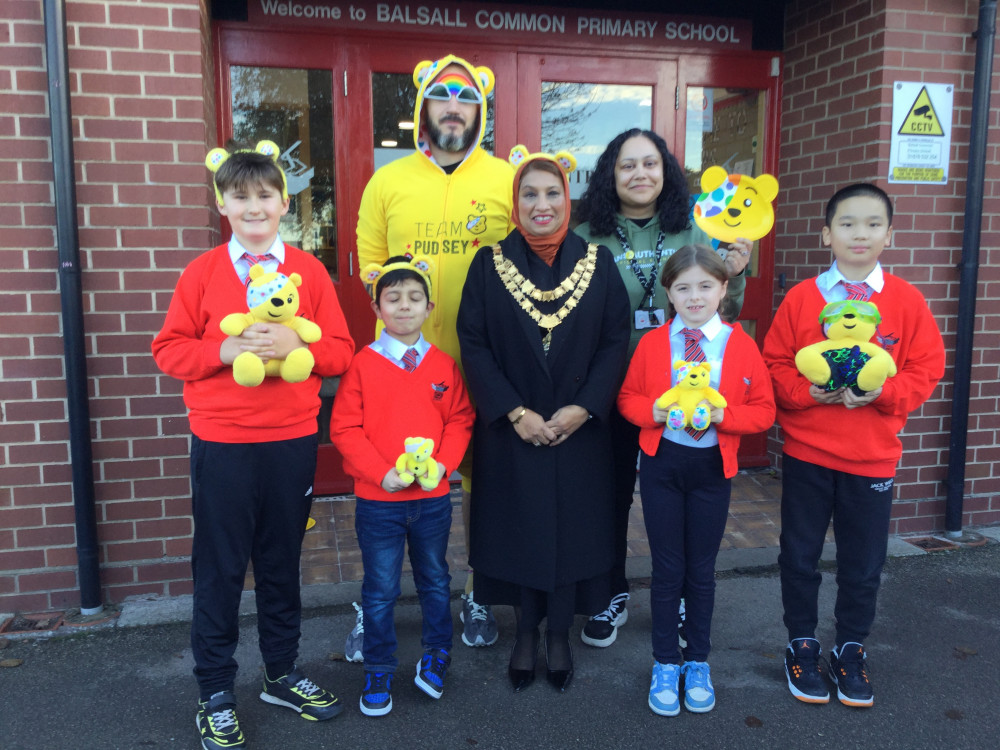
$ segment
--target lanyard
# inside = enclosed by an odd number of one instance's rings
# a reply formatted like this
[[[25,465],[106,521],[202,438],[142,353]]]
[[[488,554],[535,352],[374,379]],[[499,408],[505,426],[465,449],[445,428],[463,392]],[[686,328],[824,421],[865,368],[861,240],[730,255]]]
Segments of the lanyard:
[[[621,226],[616,226],[617,237],[628,261],[630,268],[644,290],[644,294],[639,305],[639,310],[652,306],[659,267],[663,251],[663,244],[665,237],[663,230],[659,232],[655,248],[655,254],[650,275],[648,279],[638,264],[623,231]]]

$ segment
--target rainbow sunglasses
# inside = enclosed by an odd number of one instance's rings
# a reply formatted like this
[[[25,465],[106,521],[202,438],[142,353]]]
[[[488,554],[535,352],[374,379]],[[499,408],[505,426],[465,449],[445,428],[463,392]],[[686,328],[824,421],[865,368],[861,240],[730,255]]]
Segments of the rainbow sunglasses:
[[[881,320],[881,315],[876,305],[872,302],[857,300],[845,300],[826,304],[822,309],[819,318],[820,324],[832,323],[847,315],[852,315],[870,323],[880,324]]]
[[[480,104],[483,100],[482,95],[469,79],[457,73],[450,73],[429,85],[424,94],[424,98],[442,101],[448,101],[454,96],[459,102]]]

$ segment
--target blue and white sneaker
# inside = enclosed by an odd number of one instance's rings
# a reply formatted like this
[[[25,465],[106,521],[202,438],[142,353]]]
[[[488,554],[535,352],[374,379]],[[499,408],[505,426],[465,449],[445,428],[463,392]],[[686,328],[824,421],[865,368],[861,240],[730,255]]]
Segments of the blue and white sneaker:
[[[468,595],[462,594],[463,606],[459,616],[464,626],[461,637],[464,644],[470,647],[485,647],[493,645],[497,641],[499,636],[497,623],[490,606],[476,603],[473,598],[474,592],[470,592]]]
[[[703,713],[711,711],[715,705],[715,694],[710,675],[710,668],[707,662],[688,661],[683,664],[681,671],[684,677],[685,707],[689,711],[697,713]]]
[[[451,659],[447,651],[443,649],[437,649],[423,655],[417,665],[416,670],[415,683],[418,688],[434,699],[440,699],[444,688],[444,681]]]
[[[388,714],[392,709],[391,686],[392,674],[384,672],[365,672],[365,685],[360,700],[360,709],[363,714],[369,716],[382,716]]]
[[[679,692],[678,686],[681,669],[679,665],[654,662],[648,701],[648,705],[654,713],[664,716],[676,716],[680,713]]]

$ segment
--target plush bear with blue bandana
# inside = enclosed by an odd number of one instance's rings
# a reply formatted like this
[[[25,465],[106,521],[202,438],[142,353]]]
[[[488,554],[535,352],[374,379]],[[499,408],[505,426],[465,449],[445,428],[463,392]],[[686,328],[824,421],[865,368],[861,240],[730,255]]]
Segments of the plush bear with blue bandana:
[[[246,328],[258,322],[279,323],[293,329],[304,343],[314,343],[321,339],[321,329],[316,323],[296,316],[299,308],[299,297],[298,288],[302,283],[302,278],[297,272],[289,276],[276,272],[269,272],[259,263],[250,268],[247,292],[248,313],[234,313],[226,316],[220,323],[221,330],[227,335],[240,336]],[[303,382],[310,376],[315,360],[308,348],[303,347],[293,350],[284,360],[271,359],[265,364],[257,354],[243,351],[233,362],[233,377],[238,384],[249,387],[259,386],[267,376],[279,376],[287,382],[294,383]]]

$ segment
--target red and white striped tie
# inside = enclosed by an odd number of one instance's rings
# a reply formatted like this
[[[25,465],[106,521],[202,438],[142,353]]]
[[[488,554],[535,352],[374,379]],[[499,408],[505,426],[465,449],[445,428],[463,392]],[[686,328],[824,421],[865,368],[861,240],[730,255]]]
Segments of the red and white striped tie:
[[[704,337],[704,333],[699,329],[690,329],[685,327],[681,330],[685,340],[684,359],[689,362],[705,362],[707,358],[700,344],[700,340]],[[698,430],[690,425],[684,429],[693,439],[699,440],[706,434],[706,430]]]
[[[864,281],[856,283],[845,280],[841,282],[847,292],[847,300],[854,300],[867,301],[873,292],[873,289]]]
[[[403,355],[402,361],[407,372],[411,372],[416,369],[417,365],[418,352],[416,348],[409,348]]]

